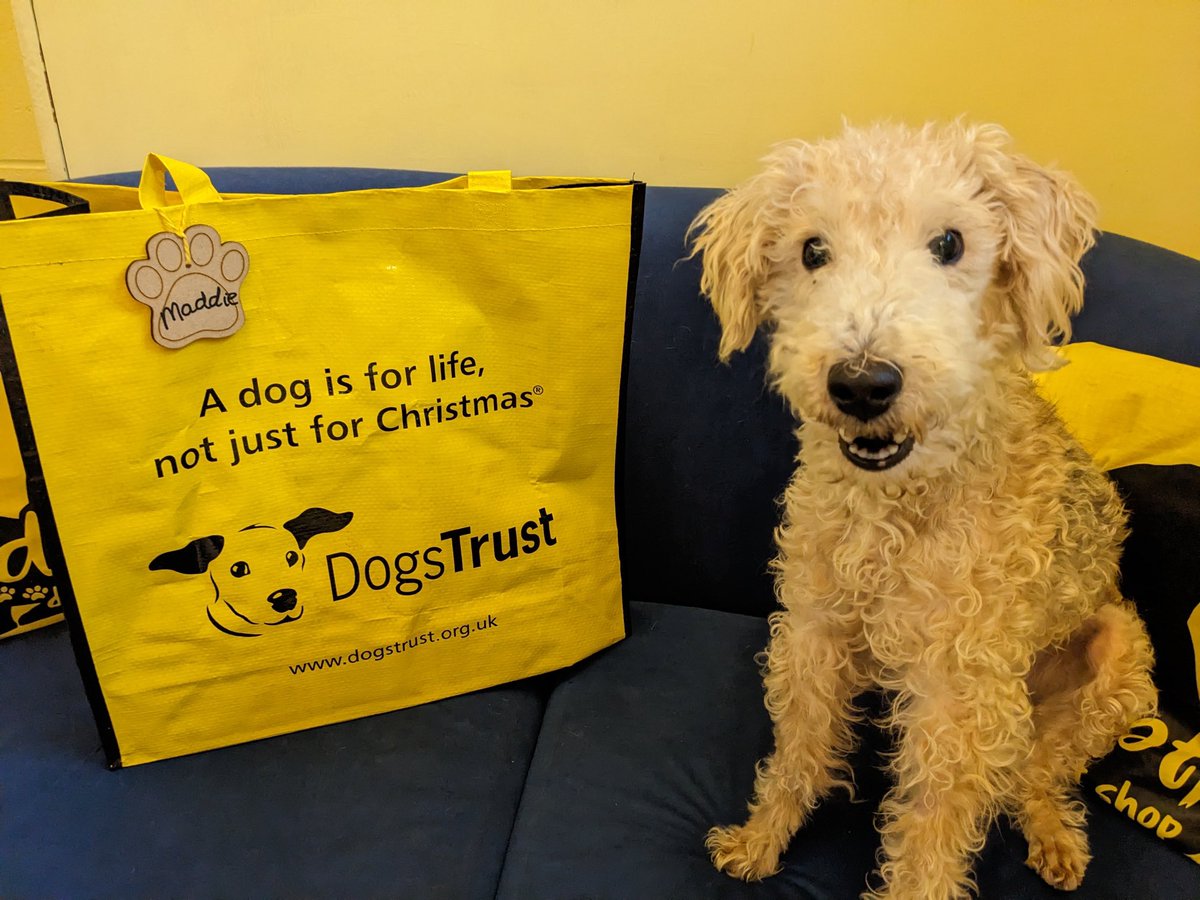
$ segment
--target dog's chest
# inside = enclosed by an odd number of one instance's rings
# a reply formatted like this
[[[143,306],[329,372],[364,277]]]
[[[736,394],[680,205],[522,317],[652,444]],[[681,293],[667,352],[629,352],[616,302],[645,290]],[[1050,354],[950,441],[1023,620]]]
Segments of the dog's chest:
[[[931,644],[949,642],[968,628],[977,629],[991,619],[998,628],[1010,603],[1013,587],[1003,543],[989,537],[989,529],[980,527],[980,510],[944,507],[934,516],[925,511],[863,504],[855,517],[836,522],[822,516],[808,522],[811,529],[792,551],[800,556],[794,559],[785,539],[780,543],[785,554],[784,579],[794,576],[810,588],[797,595],[824,612],[859,650],[873,658],[881,670],[905,670],[920,659]]]
[[[832,574],[840,589],[840,600],[851,620],[850,625],[872,657],[885,667],[902,669],[913,663],[957,615],[952,597],[963,589],[959,581],[959,567],[971,568],[968,560],[950,560],[938,542],[916,538],[898,546],[888,546],[893,535],[878,534],[870,541],[877,549],[865,554],[857,567],[839,569]]]

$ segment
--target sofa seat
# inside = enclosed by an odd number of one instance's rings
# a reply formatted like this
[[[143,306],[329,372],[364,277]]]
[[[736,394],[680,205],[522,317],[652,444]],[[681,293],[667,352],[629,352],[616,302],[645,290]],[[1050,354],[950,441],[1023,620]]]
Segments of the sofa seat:
[[[793,900],[853,900],[866,886],[878,844],[872,816],[889,783],[881,770],[886,738],[870,723],[862,727],[863,744],[854,761],[858,793],[857,803],[840,791],[827,799],[786,851],[782,872],[757,884],[745,884],[718,872],[710,864],[702,842],[711,824],[742,822],[752,789],[755,762],[771,748],[771,726],[762,701],[762,683],[753,657],[767,644],[767,622],[760,617],[667,604],[637,602],[630,604],[630,638],[576,667],[550,695],[503,871],[499,899],[555,898],[693,900],[700,898],[789,898]],[[1200,868],[1106,809],[1098,798],[1087,797],[1093,859],[1081,888],[1069,896],[1083,900],[1126,900],[1134,896],[1170,900],[1200,898]],[[994,829],[975,870],[982,900],[1064,897],[1024,866],[1026,843],[1020,834],[1004,823]],[[868,697],[867,708],[879,712],[879,700]],[[1126,867],[1137,858],[1136,874]]]

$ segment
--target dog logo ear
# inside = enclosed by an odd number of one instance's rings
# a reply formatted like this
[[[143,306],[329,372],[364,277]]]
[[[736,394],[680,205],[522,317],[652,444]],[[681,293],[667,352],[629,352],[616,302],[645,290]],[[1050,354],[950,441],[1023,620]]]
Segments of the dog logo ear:
[[[323,508],[309,508],[295,518],[284,523],[283,527],[293,535],[300,549],[304,549],[307,542],[316,535],[339,531],[347,526],[353,518],[353,512],[335,513]]]
[[[204,573],[209,565],[222,551],[224,543],[224,536],[212,535],[193,540],[185,546],[176,550],[165,552],[156,557],[149,565],[151,572],[166,569],[182,574],[191,575]]]

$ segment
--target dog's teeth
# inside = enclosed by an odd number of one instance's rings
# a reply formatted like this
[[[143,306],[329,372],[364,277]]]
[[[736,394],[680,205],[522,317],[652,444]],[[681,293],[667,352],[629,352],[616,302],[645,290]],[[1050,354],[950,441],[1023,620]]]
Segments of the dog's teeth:
[[[871,450],[858,446],[853,443],[848,444],[851,453],[860,458],[873,461],[884,461],[900,452],[900,445],[895,443],[890,443],[887,446],[877,450]]]
[[[909,440],[909,432],[895,433],[877,438],[867,437],[850,437],[843,428],[838,431],[844,443],[845,452],[856,460],[879,469],[889,468],[903,452]]]

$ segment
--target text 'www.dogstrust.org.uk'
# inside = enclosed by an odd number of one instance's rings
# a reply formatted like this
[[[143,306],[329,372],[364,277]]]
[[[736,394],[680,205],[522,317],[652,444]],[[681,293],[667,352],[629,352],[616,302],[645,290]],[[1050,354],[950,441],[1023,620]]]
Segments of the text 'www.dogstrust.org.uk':
[[[368,648],[356,648],[347,654],[325,657],[287,666],[291,674],[296,675],[370,662],[379,662],[420,647],[450,640],[467,638],[479,632],[496,628],[498,624],[496,618],[489,614],[486,618],[470,623],[465,623],[437,631],[432,630],[415,635],[403,640]]]

